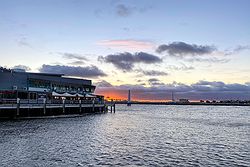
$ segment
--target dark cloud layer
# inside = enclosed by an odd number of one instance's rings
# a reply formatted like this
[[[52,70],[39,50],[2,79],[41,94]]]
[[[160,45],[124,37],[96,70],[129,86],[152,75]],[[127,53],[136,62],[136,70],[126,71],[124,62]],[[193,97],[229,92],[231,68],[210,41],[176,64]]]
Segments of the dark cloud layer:
[[[105,56],[107,57],[101,56],[99,56],[98,60],[101,61],[108,63],[112,63],[115,67],[124,71],[131,71],[136,63],[153,64],[162,62],[162,59],[154,55],[143,52],[139,52],[134,54],[128,53],[130,52],[124,52],[126,53],[121,53],[110,55]]]
[[[52,73],[65,74],[67,76],[85,77],[95,78],[97,77],[106,76],[106,74],[101,70],[98,67],[94,66],[87,66],[83,67],[77,66],[78,67],[72,66],[54,65],[45,65],[45,64],[38,70],[41,72],[48,73]]]
[[[149,87],[145,87],[141,85],[124,85],[108,87],[98,87],[97,90],[98,93],[103,93],[103,94],[111,92],[119,94],[121,97],[126,98],[127,96],[127,90],[130,89],[132,90],[132,97],[137,99],[144,100],[167,100],[171,99],[171,93],[174,92],[175,99],[186,98],[193,100],[201,100],[199,99],[207,100],[205,99],[212,100],[238,100],[236,99],[243,100],[250,100],[250,83],[242,84],[227,84],[223,82],[219,81],[212,82],[206,81],[200,81],[190,85],[188,85],[181,83],[174,82],[170,84],[153,84]],[[155,83],[159,83],[159,79],[153,78],[148,82]]]
[[[156,52],[161,53],[165,53],[170,56],[173,56],[182,57],[186,55],[191,55],[193,56],[206,54],[210,54],[215,51],[217,50],[214,46],[204,45],[188,44],[184,42],[172,42],[174,43],[164,44],[160,45],[156,50]]]

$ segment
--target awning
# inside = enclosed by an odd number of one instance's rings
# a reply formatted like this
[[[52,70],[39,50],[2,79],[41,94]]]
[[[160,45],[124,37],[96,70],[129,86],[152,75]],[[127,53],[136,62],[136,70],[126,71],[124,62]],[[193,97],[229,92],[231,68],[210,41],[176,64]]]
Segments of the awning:
[[[59,97],[76,97],[76,94],[72,95],[73,94],[65,93],[61,94],[54,92],[52,92],[52,96]]]
[[[77,93],[78,94],[74,94],[66,93],[60,94],[56,92],[52,92],[52,96],[59,97],[78,97],[76,96],[81,97],[93,98],[98,97],[96,95],[92,94],[85,94],[85,96],[81,94]]]
[[[76,94],[73,95],[68,93],[64,93],[63,96],[66,97],[76,97]]]
[[[95,98],[96,96],[92,94],[85,94],[85,97],[90,98]]]
[[[63,94],[55,93],[57,92],[52,92],[52,96],[60,97],[64,97]]]
[[[84,97],[84,95],[77,93],[76,95],[79,97]]]

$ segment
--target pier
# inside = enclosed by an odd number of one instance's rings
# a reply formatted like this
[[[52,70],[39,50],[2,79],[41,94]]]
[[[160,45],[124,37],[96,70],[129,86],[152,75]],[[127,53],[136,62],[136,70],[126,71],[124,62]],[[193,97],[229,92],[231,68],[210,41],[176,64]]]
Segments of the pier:
[[[87,113],[106,113],[108,112],[115,113],[115,103],[108,103],[95,101],[69,100],[45,100],[47,99],[41,100],[22,100],[18,99],[15,101],[6,101],[5,103],[1,104],[0,105],[0,118],[15,119],[19,118],[32,117],[50,116],[69,115],[74,115],[79,114],[79,115]]]
[[[106,108],[105,107],[106,112],[115,113],[116,111],[116,103],[114,102],[107,102],[106,104],[105,102],[105,106]]]

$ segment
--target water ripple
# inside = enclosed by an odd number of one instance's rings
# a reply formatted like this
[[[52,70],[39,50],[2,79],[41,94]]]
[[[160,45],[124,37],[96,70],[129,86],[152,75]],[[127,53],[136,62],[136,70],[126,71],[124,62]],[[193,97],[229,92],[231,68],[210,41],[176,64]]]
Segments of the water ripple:
[[[0,166],[80,166],[176,166],[249,166],[250,162],[250,140],[250,109],[247,107],[221,107],[199,106],[150,106],[136,105],[129,107],[123,105],[118,105],[116,114],[89,115],[84,117],[71,118],[53,119],[10,121],[4,121],[0,122]]]

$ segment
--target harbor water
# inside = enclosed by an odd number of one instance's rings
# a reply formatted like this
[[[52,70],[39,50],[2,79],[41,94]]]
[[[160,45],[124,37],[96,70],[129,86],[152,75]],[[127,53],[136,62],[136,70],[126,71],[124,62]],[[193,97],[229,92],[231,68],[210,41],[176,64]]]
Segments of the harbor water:
[[[56,166],[60,167],[77,166],[250,166],[250,107],[222,106],[183,106],[137,105],[133,105],[129,107],[125,105],[116,105],[116,113],[99,114],[95,114],[71,118],[56,118],[36,119],[9,121],[0,121],[0,167],[15,166]]]

